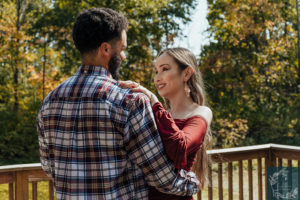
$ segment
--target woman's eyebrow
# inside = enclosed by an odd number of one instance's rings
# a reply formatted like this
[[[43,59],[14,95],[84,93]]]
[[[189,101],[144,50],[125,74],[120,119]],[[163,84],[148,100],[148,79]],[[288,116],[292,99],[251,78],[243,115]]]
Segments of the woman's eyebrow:
[[[169,66],[169,64],[161,64],[159,67],[159,68],[165,65]]]

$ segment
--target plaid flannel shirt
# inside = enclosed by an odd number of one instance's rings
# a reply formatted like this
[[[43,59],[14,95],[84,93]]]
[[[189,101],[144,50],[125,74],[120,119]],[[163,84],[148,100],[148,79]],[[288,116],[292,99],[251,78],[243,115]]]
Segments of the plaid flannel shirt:
[[[38,115],[37,124],[39,135],[40,157],[43,170],[53,177],[57,199],[148,199],[148,184],[163,192],[189,196],[195,194],[198,190],[194,174],[183,171],[176,173],[173,164],[166,158],[162,143],[155,122],[150,103],[146,96],[140,93],[133,93],[128,89],[121,89],[105,68],[94,66],[80,66],[76,74],[61,84],[48,95],[44,100]]]

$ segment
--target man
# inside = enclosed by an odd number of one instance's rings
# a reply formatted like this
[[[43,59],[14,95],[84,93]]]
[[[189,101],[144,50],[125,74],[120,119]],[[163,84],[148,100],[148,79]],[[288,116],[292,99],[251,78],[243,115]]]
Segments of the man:
[[[157,130],[149,101],[146,96],[140,93],[132,93],[127,89],[121,89],[116,81],[121,62],[126,58],[124,52],[127,45],[126,40],[126,32],[128,24],[126,18],[120,14],[108,8],[99,8],[85,11],[78,16],[73,29],[73,40],[82,57],[82,63],[76,74],[54,89],[45,99],[38,115],[38,124],[41,163],[44,170],[54,181],[57,199],[148,199],[148,185],[156,187],[159,191],[181,195],[191,195],[197,192],[198,182],[192,174],[184,171],[176,173],[172,164],[167,159],[164,152],[160,136]]]

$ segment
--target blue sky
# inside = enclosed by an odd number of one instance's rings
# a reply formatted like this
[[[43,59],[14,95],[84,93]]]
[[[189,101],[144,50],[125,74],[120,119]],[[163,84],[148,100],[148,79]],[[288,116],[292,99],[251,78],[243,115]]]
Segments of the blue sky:
[[[206,19],[207,11],[208,13],[207,6],[207,1],[205,0],[197,0],[198,5],[197,5],[196,9],[192,12],[192,16],[191,17],[192,21],[190,23],[186,24],[187,25],[183,24],[180,25],[184,35],[187,37],[183,38],[176,38],[175,40],[175,44],[172,46],[179,46],[184,47],[189,49],[198,57],[201,51],[201,46],[208,43],[209,42],[208,38],[208,34],[204,32],[208,27],[208,22]]]

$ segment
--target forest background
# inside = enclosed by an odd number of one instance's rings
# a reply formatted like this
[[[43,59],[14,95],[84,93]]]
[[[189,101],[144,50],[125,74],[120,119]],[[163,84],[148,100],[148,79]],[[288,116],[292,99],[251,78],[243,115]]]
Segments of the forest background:
[[[174,40],[182,35],[179,24],[189,23],[191,14],[196,7],[197,0],[36,0],[0,0],[0,165],[23,163],[39,162],[38,144],[36,126],[36,116],[44,97],[61,82],[74,74],[80,64],[80,56],[73,44],[71,36],[72,27],[76,17],[82,10],[93,7],[108,7],[123,13],[129,20],[127,59],[122,65],[121,80],[135,80],[156,93],[153,81],[153,61],[159,51],[174,44]],[[209,24],[208,33],[210,42],[202,47],[199,57],[199,67],[203,75],[209,100],[208,102],[214,114],[212,129],[214,141],[213,148],[220,148],[269,143],[300,145],[300,81],[297,54],[297,17],[295,1],[289,0],[207,0],[208,12],[207,19]]]

